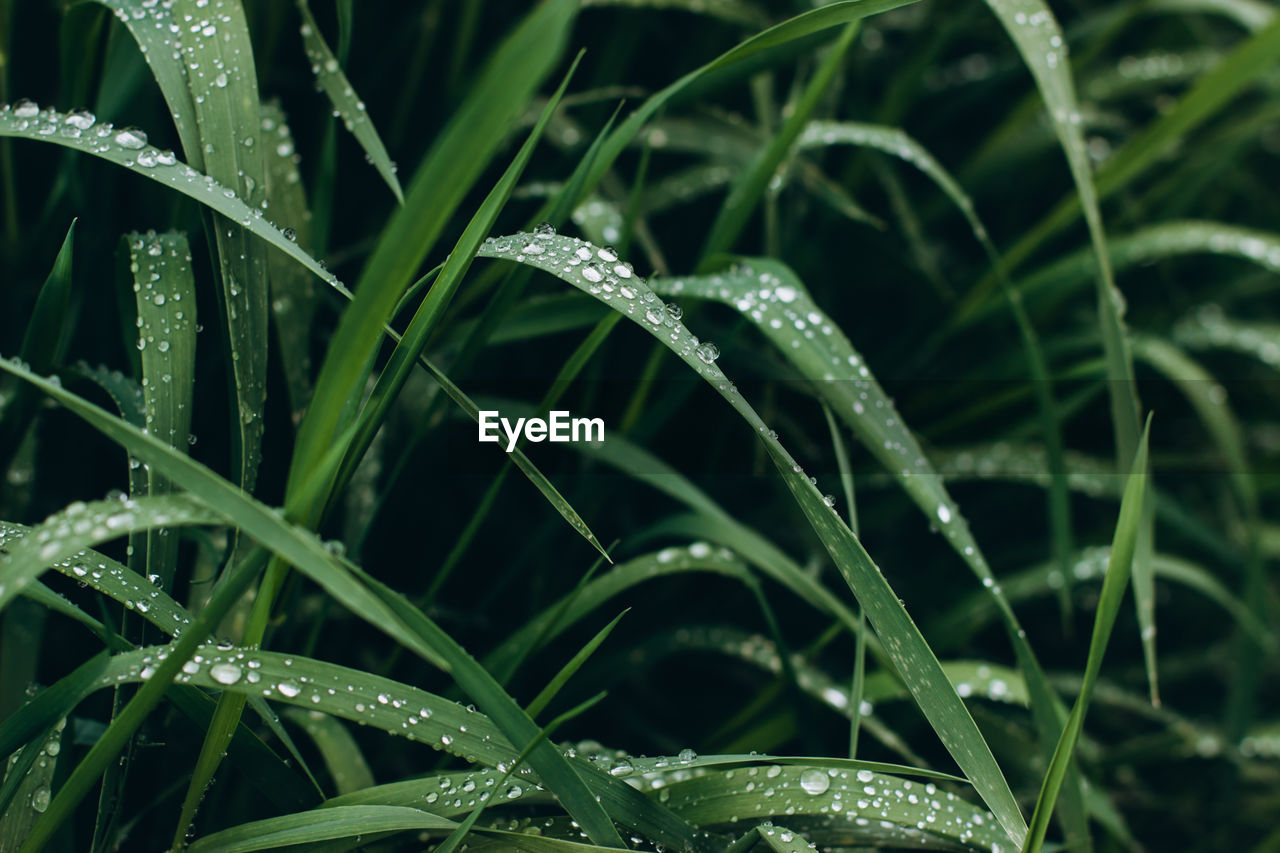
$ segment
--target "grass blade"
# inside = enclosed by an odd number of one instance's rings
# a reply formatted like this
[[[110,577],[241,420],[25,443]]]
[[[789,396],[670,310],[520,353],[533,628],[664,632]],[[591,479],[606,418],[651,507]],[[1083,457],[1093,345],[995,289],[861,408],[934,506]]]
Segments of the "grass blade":
[[[1150,417],[1140,441],[1131,474],[1125,489],[1093,630],[1081,690],[1072,709],[1044,779],[1023,849],[1027,853],[1038,853],[1042,846],[1050,815],[1071,761],[1115,621],[1127,586],[1140,533],[1142,506],[1147,490],[1147,450],[1150,422]]]
[[[206,174],[230,188],[251,207],[260,207],[267,197],[260,133],[260,99],[247,22],[241,0],[175,0],[174,15],[182,21],[180,47],[193,100]],[[235,417],[237,441],[234,465],[240,487],[252,492],[260,462],[266,387],[269,298],[265,248],[239,224],[214,226],[236,402]]]
[[[873,561],[754,410],[714,364],[719,350],[700,342],[670,312],[665,311],[653,290],[613,253],[570,238],[521,234],[487,242],[481,254],[512,260],[540,268],[585,291],[631,319],[679,355],[682,360],[720,393],[756,432],[800,508],[858,598],[877,633],[897,638],[894,645],[885,649],[942,742],[1015,842],[1022,845],[1027,828],[1003,775],[982,736],[923,637]]]
[[[187,451],[194,397],[196,333],[196,302],[189,247],[184,235],[173,233],[130,234],[127,238],[134,275],[145,408],[147,430],[181,452]],[[158,577],[161,588],[171,586],[178,555],[176,538],[149,529],[145,543],[145,575]],[[153,497],[172,493],[172,484],[162,475],[147,468],[146,494]]]
[[[404,196],[396,174],[395,164],[391,162],[384,145],[369,117],[364,103],[355,92],[320,32],[306,0],[297,0],[297,8],[302,19],[301,34],[305,51],[318,85],[328,97],[336,113],[341,117],[346,128],[355,138],[400,203],[404,204]]]

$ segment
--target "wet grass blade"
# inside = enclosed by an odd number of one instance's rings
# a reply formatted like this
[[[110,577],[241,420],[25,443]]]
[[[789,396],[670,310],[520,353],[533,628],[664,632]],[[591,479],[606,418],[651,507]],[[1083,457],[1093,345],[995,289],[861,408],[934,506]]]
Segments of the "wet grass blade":
[[[582,4],[583,8],[617,7],[634,8],[669,9],[684,11],[716,18],[746,27],[755,28],[766,26],[769,21],[768,15],[755,5],[744,0],[583,0]]]
[[[181,58],[178,33],[182,30],[173,17],[173,3],[151,3],[146,0],[95,0],[113,11],[134,38],[160,89],[174,121],[186,158],[197,169],[203,168],[203,155],[194,94],[188,82],[186,67]]]
[[[129,247],[139,325],[137,343],[141,354],[145,417],[148,431],[181,452],[187,451],[194,397],[196,334],[196,299],[190,252],[185,236],[172,232],[163,234],[132,234],[126,237]],[[178,556],[176,537],[148,530],[145,542],[145,576],[158,578],[161,587],[171,586]],[[162,475],[147,468],[146,494],[153,497],[172,493],[172,484]]]
[[[245,12],[240,0],[176,0],[173,13],[182,23],[180,49],[193,99],[206,173],[235,192],[249,207],[260,207],[267,197],[260,131],[260,98]],[[215,239],[236,404],[233,413],[236,440],[234,466],[240,486],[252,492],[260,463],[266,384],[269,302],[266,249],[238,222],[233,225],[214,223],[212,229]]]
[[[1149,417],[1134,460],[1134,465],[1125,489],[1093,630],[1081,690],[1072,709],[1048,769],[1038,798],[1027,838],[1022,848],[1027,853],[1038,853],[1042,846],[1050,815],[1072,759],[1105,653],[1129,580],[1140,533],[1142,507],[1147,491],[1147,451],[1150,423]]]
[[[576,0],[554,0],[538,6],[497,49],[460,111],[436,140],[409,185],[405,205],[393,215],[362,274],[356,301],[346,310],[330,342],[329,355],[322,366],[313,403],[298,435],[292,471],[311,472],[345,425],[343,411],[349,400],[362,396],[383,326],[422,262],[499,145],[503,135],[558,60],[576,10]]]
[[[4,607],[43,571],[55,563],[67,560],[89,547],[133,532],[165,527],[221,524],[221,519],[208,509],[183,495],[166,495],[121,501],[113,500],[72,504],[16,540],[8,539],[8,553],[0,558],[0,610]],[[150,602],[143,600],[142,609],[148,609]]]
[[[400,203],[404,204],[404,196],[396,172],[395,164],[391,162],[384,145],[368,114],[364,103],[355,92],[333,53],[323,38],[306,0],[297,0],[297,8],[302,19],[301,34],[305,51],[318,85],[325,93],[347,129],[363,148],[371,163],[377,170]]]
[[[731,248],[765,193],[766,188],[804,130],[820,100],[828,90],[844,63],[846,54],[859,30],[858,21],[848,24],[834,43],[777,132],[734,182],[702,246],[701,266],[705,266],[708,259]]]
[[[594,296],[652,334],[714,388],[739,413],[763,443],[790,492],[857,597],[878,635],[894,637],[895,643],[885,649],[942,742],[1015,842],[1021,845],[1027,829],[1004,776],[982,736],[920,632],[874,562],[764,422],[715,364],[719,349],[699,341],[679,320],[679,312],[668,312],[648,285],[633,273],[631,266],[612,253],[575,239],[543,234],[520,234],[486,242],[482,255],[512,260],[539,268]]]

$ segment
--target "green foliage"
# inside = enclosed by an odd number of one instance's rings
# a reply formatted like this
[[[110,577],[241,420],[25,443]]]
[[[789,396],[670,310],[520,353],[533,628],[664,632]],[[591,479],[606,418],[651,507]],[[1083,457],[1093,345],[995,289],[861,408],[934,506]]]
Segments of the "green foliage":
[[[0,300],[0,851],[341,850],[712,851],[1273,849],[1280,789],[1276,601],[1280,237],[1274,220],[1280,15],[1256,0],[994,1],[944,9],[908,0],[420,0],[377,15],[374,4],[187,0],[0,3]],[[605,422],[602,442],[476,441],[483,411],[514,421],[563,410]]]

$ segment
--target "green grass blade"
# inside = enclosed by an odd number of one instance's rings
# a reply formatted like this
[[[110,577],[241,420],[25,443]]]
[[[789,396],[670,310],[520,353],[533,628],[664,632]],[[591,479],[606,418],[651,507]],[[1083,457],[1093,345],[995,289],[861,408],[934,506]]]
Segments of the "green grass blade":
[[[351,567],[332,552],[314,535],[292,526],[282,518],[280,513],[258,502],[230,483],[151,436],[111,416],[80,398],[8,361],[0,360],[0,369],[19,376],[32,383],[109,438],[122,445],[145,464],[152,466],[188,492],[184,500],[195,501],[284,559],[322,586],[340,602],[432,663],[439,665],[444,661],[404,626],[380,599],[352,576]]]
[[[554,0],[540,4],[497,49],[463,107],[435,142],[410,183],[405,205],[394,214],[361,277],[358,300],[345,312],[331,340],[329,351],[316,384],[316,396],[300,431],[294,457],[293,471],[312,471],[344,426],[343,412],[347,402],[363,393],[370,368],[369,361],[380,342],[382,328],[421,263],[495,151],[504,133],[560,57],[576,8],[576,0]]]
[[[138,345],[141,355],[147,430],[181,452],[187,451],[194,397],[196,333],[196,303],[189,248],[185,236],[172,232],[163,234],[132,234],[127,237],[133,269],[138,321]],[[145,546],[146,575],[158,577],[161,587],[168,587],[173,579],[178,554],[176,538],[157,531],[148,531]],[[147,494],[154,497],[171,493],[173,485],[162,475],[147,469]]]
[[[477,251],[505,205],[538,143],[544,129],[566,89],[577,64],[576,59],[518,153],[464,230],[443,268],[417,310],[373,388],[368,402],[357,418],[351,448],[336,479],[339,486],[348,479],[385,419],[388,410],[400,392],[471,265]],[[602,547],[592,536],[588,539],[603,553]]]
[[[877,566],[787,452],[756,413],[714,363],[719,351],[698,341],[663,305],[648,285],[614,254],[574,239],[521,234],[487,242],[481,254],[516,261],[545,270],[621,312],[673,350],[691,368],[720,393],[758,435],[793,496],[859,600],[878,635],[895,637],[894,646],[885,648],[939,738],[1000,821],[1006,832],[1020,845],[1027,829],[1009,787],[987,744],[920,633]]]
[[[49,109],[35,110],[28,116],[26,109],[0,108],[0,135],[54,143],[105,159],[189,197],[255,234],[308,269],[331,286],[344,292],[346,288],[313,258],[266,219],[260,208],[251,207],[233,190],[176,159],[172,154],[145,144],[144,135],[135,130],[116,128],[106,122],[96,122],[88,129],[74,135],[62,133],[68,114]]]
[[[113,500],[73,504],[32,529],[10,546],[6,555],[0,558],[0,610],[4,607],[45,569],[91,546],[140,530],[166,527],[221,524],[221,519],[208,509],[182,494],[119,501]],[[149,608],[149,601],[141,600],[143,609]]]
[[[668,9],[678,10],[712,17],[750,28],[767,26],[769,19],[768,15],[755,5],[744,0],[583,0],[582,4],[583,8],[618,7],[631,8]]]
[[[384,145],[368,114],[364,103],[355,92],[333,53],[323,38],[306,0],[297,0],[297,8],[302,19],[301,32],[303,46],[318,84],[327,96],[346,127],[365,151],[370,161],[390,188],[399,203],[404,204],[404,196],[396,174],[395,164],[391,162]]]
[[[804,130],[820,100],[826,93],[844,64],[846,54],[859,30],[858,22],[854,21],[846,26],[805,88],[781,127],[733,184],[702,246],[702,264],[715,255],[730,250],[765,192],[766,188]]]
[[[1128,470],[1134,457],[1139,430],[1139,409],[1132,361],[1123,320],[1122,297],[1115,285],[1095,185],[1080,126],[1080,110],[1075,92],[1066,45],[1059,25],[1044,0],[988,0],[988,4],[1012,39],[1037,85],[1068,163],[1080,207],[1083,211],[1097,264],[1097,308],[1106,362],[1118,470]]]
[[[584,195],[592,191],[622,152],[661,109],[691,86],[712,74],[792,41],[911,3],[914,0],[842,0],[805,12],[755,35],[646,99],[605,142],[598,155],[583,189]]]
[[[173,16],[173,3],[150,3],[145,0],[93,0],[109,8],[133,36],[159,87],[173,118],[185,156],[196,169],[203,169],[203,155],[194,94],[188,83],[186,67],[181,58],[178,33],[181,29]]]
[[[181,21],[180,49],[193,99],[206,173],[232,190],[251,207],[259,207],[267,198],[262,146],[258,141],[261,126],[260,99],[247,23],[241,0],[176,0],[172,13]],[[218,222],[214,227],[235,395],[236,457],[233,463],[240,486],[252,492],[260,463],[265,408],[269,303],[266,249],[238,223],[228,226]]]
[[[533,743],[540,732],[529,716],[505,691],[487,670],[422,612],[366,574],[363,579],[381,596],[383,601],[447,662],[451,674],[460,688],[486,710],[512,743]],[[594,797],[575,768],[551,744],[543,742],[534,748],[529,757],[530,764],[594,843],[604,846],[625,847],[608,813]]]
[[[1143,504],[1147,490],[1147,449],[1150,423],[1149,419],[1140,441],[1125,491],[1110,552],[1110,557],[1096,616],[1080,693],[1071,711],[1041,787],[1027,837],[1022,848],[1027,853],[1037,853],[1041,850],[1051,813],[1071,762],[1101,665],[1128,583],[1140,532]]]
[[[528,705],[525,710],[530,717],[535,719],[555,697],[562,688],[605,641],[628,611],[624,610],[602,629],[567,662]]]

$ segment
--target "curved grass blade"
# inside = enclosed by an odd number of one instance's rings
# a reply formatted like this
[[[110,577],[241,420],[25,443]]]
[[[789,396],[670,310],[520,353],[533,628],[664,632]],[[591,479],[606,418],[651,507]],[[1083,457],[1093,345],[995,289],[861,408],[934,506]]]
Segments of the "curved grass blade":
[[[944,745],[996,815],[1009,836],[1021,845],[1026,831],[1021,813],[989,748],[921,634],[873,561],[758,415],[714,363],[719,353],[713,345],[701,343],[679,322],[678,313],[667,311],[650,287],[613,253],[574,239],[545,234],[521,234],[488,241],[480,254],[517,261],[549,272],[627,316],[675,352],[691,368],[720,393],[758,435],[790,491],[859,600],[878,634],[895,638],[885,649]]]
[[[1198,79],[1194,87],[1172,108],[1161,112],[1160,116],[1132,139],[1101,168],[1096,180],[1098,194],[1106,198],[1160,162],[1158,155],[1223,108],[1260,75],[1272,69],[1280,52],[1280,17],[1273,17],[1269,24],[1234,48],[1219,64]],[[1038,225],[1026,232],[1021,240],[1005,254],[1011,268],[1021,263],[1048,238],[1080,215],[1083,194],[1080,199],[1069,197],[1060,202]],[[961,307],[961,315],[968,315],[986,296],[991,287],[984,282],[976,287]]]
[[[941,529],[951,546],[998,599],[995,579],[966,522],[920,446],[857,351],[834,322],[818,308],[799,279],[783,263],[759,258],[746,261],[730,272],[717,275],[653,280],[654,292],[671,296],[689,296],[723,302],[749,318],[803,376],[814,379],[815,390],[895,479],[926,517]]]
[[[188,848],[194,853],[246,853],[340,839],[362,838],[366,841],[382,837],[386,834],[410,830],[447,832],[456,826],[455,822],[415,809],[393,806],[342,806],[250,822],[212,834],[196,841]]]
[[[146,430],[179,451],[187,452],[194,398],[196,331],[196,303],[189,248],[185,236],[175,232],[154,234],[131,234],[126,238],[130,253],[139,328],[138,347],[141,354]],[[147,530],[145,542],[145,575],[157,577],[162,588],[171,585],[177,560],[177,540],[162,530]],[[174,487],[162,474],[146,469],[146,494],[153,497],[171,493]]]
[[[750,28],[766,27],[770,19],[765,12],[746,0],[583,0],[582,8],[619,7],[650,9],[669,9],[685,11],[716,18]]]
[[[179,45],[193,99],[206,174],[230,188],[251,207],[260,207],[267,197],[262,147],[258,142],[261,122],[257,77],[244,9],[240,0],[174,0],[173,13],[181,23]],[[266,249],[238,224],[227,226],[218,223],[214,229],[237,407],[234,416],[237,427],[236,457],[233,463],[241,487],[252,492],[260,463],[266,387],[269,303]]]
[[[289,524],[278,512],[258,502],[238,488],[159,440],[113,417],[62,388],[6,360],[0,359],[0,369],[21,377],[39,388],[109,438],[122,445],[144,463],[157,469],[187,491],[184,500],[198,503],[219,518],[217,523],[230,523],[310,577],[338,600],[370,623],[437,666],[445,666],[443,659],[411,632],[406,632],[404,624],[374,595],[351,575],[352,567],[327,548],[315,535]]]
[[[0,558],[0,610],[4,607],[45,569],[78,553],[95,544],[140,530],[191,525],[218,525],[223,520],[203,505],[184,495],[167,495],[119,501],[115,500],[72,504],[37,527],[32,528],[8,548],[8,553]],[[139,598],[134,607],[149,608],[149,602]]]
[[[1218,222],[1198,220],[1180,220],[1148,226],[1122,238],[1110,240],[1109,247],[1113,266],[1117,270],[1188,254],[1204,253],[1240,258],[1254,263],[1266,270],[1280,273],[1280,234]],[[1090,252],[1083,251],[1071,254],[1022,279],[1018,286],[1019,293],[1026,297],[1065,293],[1090,280],[1094,269]],[[990,314],[1000,306],[987,304],[959,323],[967,324]]]
[[[197,649],[176,676],[176,682],[245,695],[256,695],[311,711],[318,711],[373,727],[491,767],[509,767],[518,754],[502,730],[484,714],[413,687],[356,670],[291,654],[206,645]],[[645,798],[616,778],[583,767],[583,782],[604,801],[619,821],[664,842],[694,843],[692,831],[655,804],[640,810],[635,803]],[[146,681],[168,649],[161,646],[114,656],[98,679],[99,688],[123,681]],[[544,774],[526,766],[518,771],[522,785],[547,785]]]
[[[1075,187],[1076,197],[1087,225],[1097,267],[1097,308],[1106,363],[1118,471],[1126,471],[1131,467],[1138,439],[1140,406],[1136,394],[1136,382],[1123,318],[1122,299],[1114,280],[1095,185],[1080,125],[1080,113],[1065,42],[1057,21],[1043,0],[987,0],[987,4],[1010,36],[1037,85],[1065,155]],[[1148,574],[1144,566],[1139,566],[1139,574]]]
[[[1220,307],[1215,305],[1206,305],[1197,310],[1193,314],[1177,324],[1173,330],[1173,340],[1183,346],[1195,349],[1224,349],[1252,356],[1272,369],[1280,370],[1280,324],[1241,321],[1225,315]]]
[[[1129,578],[1139,540],[1143,514],[1142,506],[1147,492],[1147,451],[1150,422],[1149,418],[1140,441],[1130,477],[1125,489],[1093,630],[1081,690],[1071,711],[1044,779],[1023,848],[1024,853],[1040,853],[1056,798],[1067,774],[1114,624],[1118,614]]]
[[[1172,555],[1158,553],[1153,556],[1152,563],[1156,578],[1183,586],[1197,593],[1220,608],[1261,645],[1274,648],[1278,640],[1273,632],[1267,627],[1206,568]],[[959,646],[997,615],[994,606],[987,596],[976,594],[963,598],[933,626],[939,642],[947,647]],[[1044,595],[1049,595],[1062,581],[1055,566],[1047,564],[1031,568],[1002,580],[1001,585],[1009,601],[1016,604]],[[1076,583],[1089,583],[1104,579],[1109,558],[1109,549],[1102,547],[1082,550],[1074,559],[1072,570]]]
[[[583,187],[583,196],[590,193],[624,150],[657,112],[696,83],[711,75],[771,49],[795,40],[908,4],[915,0],[840,0],[803,13],[776,25],[744,41],[715,59],[692,71],[648,98],[605,140]]]
[[[0,107],[0,135],[54,143],[105,159],[189,197],[257,235],[298,262],[340,292],[350,293],[335,277],[267,220],[260,208],[252,207],[240,198],[235,191],[186,164],[179,162],[173,154],[145,144],[145,135],[136,130],[116,128],[106,122],[95,122],[84,130],[68,120],[70,114],[29,106],[6,106]]]
[[[404,196],[396,174],[396,165],[391,162],[384,145],[370,119],[364,103],[355,92],[334,55],[323,38],[306,0],[297,0],[297,7],[303,22],[300,29],[305,51],[318,85],[325,93],[347,129],[359,143],[400,204],[404,204]]]
[[[702,246],[700,267],[705,267],[708,259],[731,248],[764,194],[767,186],[805,128],[818,104],[841,69],[847,52],[858,32],[858,21],[848,23],[822,61],[777,132],[733,183]]]
[[[185,156],[198,169],[203,169],[203,152],[201,147],[194,93],[188,82],[186,66],[182,61],[179,36],[180,28],[173,16],[173,4],[153,2],[146,0],[92,0],[109,8],[133,36],[159,87],[174,121]]]
[[[438,237],[502,140],[503,135],[558,59],[576,11],[576,0],[556,0],[539,6],[500,44],[464,105],[435,142],[410,183],[405,205],[395,212],[365,268],[358,289],[360,295],[344,313],[329,345],[329,354],[321,368],[312,405],[299,430],[293,471],[311,471],[346,425],[344,412],[349,400],[362,396],[384,325]]]
[[[186,610],[161,589],[127,567],[95,551],[82,551],[52,562],[52,568],[67,576],[124,605],[167,634],[175,635],[191,622]],[[31,532],[32,528],[0,520],[0,552],[10,551],[16,542]]]
[[[527,656],[529,644],[539,641],[543,646],[615,597],[638,584],[669,575],[699,572],[721,574],[751,586],[756,583],[745,564],[726,548],[713,548],[705,543],[695,543],[687,547],[670,547],[623,562],[547,607],[523,626],[509,635],[485,660],[486,665],[502,680],[511,676],[511,664]]]
[[[824,847],[837,838],[851,838],[855,844],[909,848],[949,847],[958,843],[969,849],[1008,850],[1008,840],[998,823],[986,812],[929,782],[921,783],[888,776],[869,770],[773,765],[728,773],[710,773],[663,787],[659,792],[678,814],[708,828],[726,828],[746,816],[755,819],[779,818]],[[744,774],[756,784],[751,790],[740,781]]]

